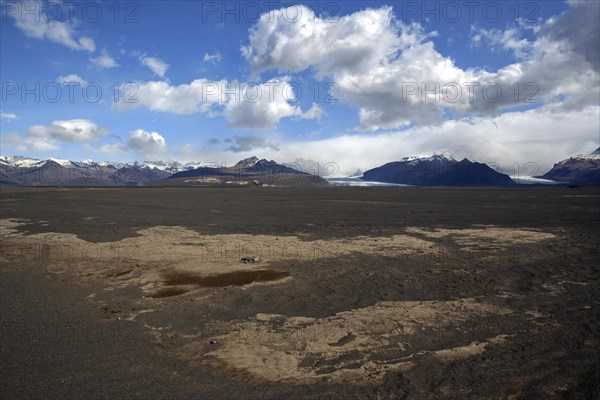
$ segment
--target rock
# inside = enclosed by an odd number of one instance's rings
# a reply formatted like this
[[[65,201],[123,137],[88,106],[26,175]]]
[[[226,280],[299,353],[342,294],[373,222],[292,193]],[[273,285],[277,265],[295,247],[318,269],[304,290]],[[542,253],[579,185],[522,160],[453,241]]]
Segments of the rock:
[[[259,262],[260,260],[259,256],[245,256],[240,259],[245,263],[252,263]]]

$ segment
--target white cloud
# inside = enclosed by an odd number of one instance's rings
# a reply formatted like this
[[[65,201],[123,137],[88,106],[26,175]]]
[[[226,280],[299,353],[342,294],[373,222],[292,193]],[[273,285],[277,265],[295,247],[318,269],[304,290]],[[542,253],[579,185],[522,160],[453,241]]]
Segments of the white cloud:
[[[160,154],[166,152],[166,143],[164,137],[157,132],[152,132],[141,129],[137,129],[128,133],[127,147],[137,152],[144,154]]]
[[[458,119],[467,113],[485,116],[497,115],[504,109],[525,103],[525,95],[535,92],[534,99],[552,102],[564,95],[567,99],[561,106],[577,109],[589,104],[597,104],[597,93],[599,86],[598,72],[593,67],[598,43],[597,22],[589,21],[588,28],[582,29],[587,36],[575,32],[577,17],[591,19],[580,14],[593,14],[592,6],[578,4],[544,29],[533,29],[539,33],[533,42],[522,39],[517,29],[482,31],[477,33],[476,40],[486,40],[513,52],[524,60],[491,72],[480,69],[462,69],[456,66],[453,60],[438,53],[430,38],[436,33],[426,33],[420,24],[407,25],[396,19],[390,7],[363,10],[340,18],[337,23],[328,23],[316,17],[311,9],[301,6],[300,21],[290,20],[283,9],[264,14],[250,31],[249,45],[242,47],[242,53],[250,61],[253,73],[274,70],[281,72],[299,72],[310,68],[314,69],[317,80],[329,76],[339,88],[338,98],[358,108],[361,130],[393,129],[417,122],[425,125],[442,123],[446,110],[452,110]],[[569,35],[582,40],[586,45],[575,44],[576,40],[567,39]],[[560,23],[571,18],[573,23]],[[595,93],[596,101],[589,102]],[[517,87],[520,94],[514,95]],[[562,34],[552,34],[558,30]]]
[[[14,133],[3,139],[3,145],[14,148],[19,151],[48,151],[60,149],[62,144],[67,143],[81,143],[85,149],[106,153],[120,153],[127,152],[127,148],[121,144],[102,144],[96,147],[92,144],[110,135],[109,130],[105,127],[100,126],[88,119],[72,119],[70,120],[57,120],[48,125],[31,125],[24,134]]]
[[[108,135],[109,133],[107,128],[99,126],[95,123],[86,119],[74,119],[70,120],[58,120],[54,121],[49,125],[35,125],[29,126],[25,134],[14,133],[7,138],[3,138],[3,144],[21,151],[46,151],[59,149],[63,143],[75,143],[77,142],[87,144],[98,141],[99,139]]]
[[[221,97],[219,94],[202,96],[205,90],[214,86],[220,87],[226,81],[215,82],[211,82],[205,79],[197,79],[188,84],[182,84],[177,86],[173,86],[167,82],[163,81],[136,82],[136,92],[129,98],[130,102],[121,101],[113,104],[113,108],[118,111],[123,111],[139,107],[145,107],[153,111],[167,112],[177,114],[192,114],[197,112],[208,113],[212,106],[221,102]],[[123,88],[124,94],[129,93]]]
[[[24,146],[21,148],[34,151],[45,151],[56,150],[60,148],[59,144],[55,141],[51,139],[43,137],[27,137],[24,141]]]
[[[75,74],[69,74],[67,75],[60,76],[57,78],[57,82],[64,85],[76,83],[82,86],[83,86],[87,85],[87,81]]]
[[[49,125],[32,125],[27,128],[27,132],[23,135],[17,134],[12,134],[3,144],[21,151],[47,151],[60,149],[61,144],[66,143],[73,143],[77,142],[87,144],[94,142],[109,134],[107,129],[99,126],[87,119],[70,119],[72,120],[54,121]]]
[[[18,133],[14,132],[15,133],[4,134],[0,135],[0,147],[4,153],[5,149],[11,148],[19,152],[24,152],[29,150],[28,146],[26,145],[24,137]]]
[[[212,63],[213,64],[217,64],[222,61],[222,55],[218,52],[217,52],[213,54],[207,53],[205,53],[203,58],[204,62]]]
[[[140,58],[140,62],[144,65],[148,67],[153,73],[162,78],[164,78],[166,72],[169,66],[166,62],[158,58],[154,57],[149,57],[145,56]]]
[[[504,30],[477,30],[480,39],[515,53],[521,60],[494,71],[472,68],[463,69],[437,51],[431,38],[437,36],[435,32],[426,32],[420,24],[406,24],[396,18],[391,7],[364,10],[342,17],[334,24],[319,18],[307,7],[299,6],[300,21],[289,20],[290,13],[283,9],[264,14],[250,30],[249,43],[241,49],[254,74],[270,71],[296,72],[311,69],[318,80],[330,78],[336,86],[338,99],[357,108],[360,124],[356,129],[364,131],[403,128],[413,124],[434,125],[443,123],[449,112],[458,120],[466,115],[496,116],[518,105],[553,103],[563,109],[579,110],[590,104],[596,104],[600,80],[589,59],[594,55],[579,49],[566,36],[559,40],[553,32],[570,32],[561,21],[590,10],[579,4],[566,13],[537,27],[520,25]],[[318,119],[324,112],[317,104],[304,111],[285,93],[278,89],[267,97],[274,79],[249,87],[244,82],[232,81],[210,82],[204,79],[198,79],[188,84],[172,86],[167,82],[152,82],[138,83],[137,104],[114,104],[114,109],[121,110],[143,106],[152,110],[180,114],[203,113],[209,116],[224,115],[232,128],[262,130],[275,128],[282,118]],[[536,39],[529,41],[521,38],[522,29],[531,29]],[[258,89],[263,95],[250,102]],[[592,29],[590,33],[593,42],[596,32]],[[290,77],[282,77],[280,81],[289,82]]]
[[[94,65],[99,68],[106,69],[115,68],[120,66],[114,58],[105,50],[103,50],[100,56],[90,58],[89,61]]]
[[[253,26],[250,32],[250,43],[242,48],[243,55],[250,61],[253,72],[258,73],[273,69],[283,71],[298,72],[315,65],[319,78],[339,70],[364,71],[378,65],[380,61],[391,55],[402,43],[415,42],[415,38],[409,36],[401,37],[397,35],[393,26],[394,20],[392,8],[388,6],[377,9],[367,9],[342,17],[334,23],[317,19],[313,11],[305,6],[295,6],[292,12],[282,9],[263,14],[257,24]],[[289,18],[297,9],[299,16],[298,20]]]
[[[477,48],[485,45],[492,50],[500,48],[513,52],[516,57],[520,59],[526,59],[530,54],[533,44],[526,39],[521,38],[521,32],[516,26],[505,30],[504,31],[496,29],[487,29],[472,27],[471,32],[471,46]]]
[[[292,104],[296,101],[295,95],[291,87],[286,85],[290,80],[286,77],[269,80],[261,84],[249,84],[240,82],[214,81],[203,79],[197,79],[188,84],[173,86],[167,82],[161,81],[140,82],[136,83],[136,91],[127,102],[121,101],[113,104],[113,109],[120,111],[141,107],[146,107],[151,110],[179,114],[203,113],[208,116],[224,115],[232,128],[241,129],[263,130],[275,128],[281,119],[290,117],[302,119],[319,119],[323,114],[321,108],[314,103],[308,111],[303,111],[299,105]],[[123,90],[124,94],[128,92]]]
[[[15,26],[27,36],[39,39],[45,39],[51,42],[63,45],[74,50],[82,50],[91,52],[95,51],[95,43],[91,38],[84,36],[75,37],[76,35],[73,24],[59,21],[55,21],[48,19],[42,9],[45,5],[42,1],[30,0],[26,0],[19,3],[16,8],[17,12],[11,14],[15,21]]]
[[[19,116],[13,113],[0,112],[0,119],[3,120],[10,121],[14,120],[19,119]]]
[[[49,125],[33,125],[28,128],[27,133],[28,137],[43,138],[53,141],[65,143],[82,142],[93,142],[104,136],[108,135],[108,129],[104,127],[99,126],[95,123],[86,119],[74,119],[70,120],[60,120],[54,121]]]
[[[414,127],[403,131],[391,131],[369,135],[359,134],[348,134],[326,139],[278,143],[278,151],[266,147],[255,152],[258,157],[285,161],[300,158],[315,160],[323,168],[327,165],[339,167],[339,176],[349,175],[358,169],[364,171],[407,156],[420,155],[430,155],[434,153],[449,153],[459,160],[465,157],[475,161],[484,162],[500,167],[502,171],[511,175],[529,176],[542,174],[552,167],[553,163],[579,153],[584,153],[598,148],[598,133],[600,129],[600,106],[591,106],[579,111],[562,111],[543,108],[524,112],[509,112],[494,118],[486,117],[467,118],[456,121],[447,121],[439,125]],[[254,155],[252,150],[239,157]],[[577,132],[573,134],[573,126],[577,126]]]
[[[323,112],[317,104],[313,104],[311,108],[304,113],[299,105],[294,105],[296,98],[292,90],[286,90],[286,85],[290,80],[286,77],[269,80],[263,84],[248,86],[240,85],[236,82],[232,85],[238,85],[241,96],[237,99],[230,97],[225,106],[224,114],[232,128],[241,129],[263,130],[276,128],[281,119],[289,117],[294,117],[302,119],[319,119]]]

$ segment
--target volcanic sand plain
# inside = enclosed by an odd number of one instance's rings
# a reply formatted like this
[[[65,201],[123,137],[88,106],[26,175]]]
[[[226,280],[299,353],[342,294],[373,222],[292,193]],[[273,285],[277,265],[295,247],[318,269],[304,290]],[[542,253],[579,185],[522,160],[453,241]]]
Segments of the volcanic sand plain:
[[[262,188],[1,188],[1,392],[5,398],[34,398],[363,399],[588,399],[600,394],[600,251],[600,187],[428,188]]]

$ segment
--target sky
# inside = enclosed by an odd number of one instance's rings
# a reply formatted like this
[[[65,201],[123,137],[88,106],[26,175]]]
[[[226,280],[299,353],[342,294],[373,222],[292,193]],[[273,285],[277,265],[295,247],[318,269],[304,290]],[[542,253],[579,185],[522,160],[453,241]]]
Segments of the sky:
[[[326,1],[322,2],[146,1],[1,1],[1,84],[1,155],[104,161],[169,160],[230,164],[253,155],[282,162],[309,160],[342,176],[406,157],[440,153],[487,163],[515,177],[542,174],[560,159],[595,150],[600,144],[600,1],[563,1],[395,2]]]

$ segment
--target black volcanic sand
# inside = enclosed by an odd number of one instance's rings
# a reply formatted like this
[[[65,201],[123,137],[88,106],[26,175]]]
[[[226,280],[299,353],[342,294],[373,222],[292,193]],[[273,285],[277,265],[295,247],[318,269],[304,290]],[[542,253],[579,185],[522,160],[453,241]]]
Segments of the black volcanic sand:
[[[0,353],[0,398],[290,399],[600,399],[600,187],[428,188],[63,188],[1,188],[1,218],[23,221],[16,229],[27,237],[43,233],[73,234],[88,242],[105,243],[140,237],[140,230],[158,226],[183,227],[202,235],[257,234],[283,237],[293,235],[308,243],[315,240],[342,241],[362,237],[378,239],[406,233],[406,228],[422,228],[411,236],[433,241],[445,251],[401,256],[357,250],[347,253],[303,260],[273,260],[252,270],[232,271],[206,276],[174,269],[167,252],[164,265],[156,266],[162,286],[151,294],[126,280],[146,267],[134,261],[103,280],[54,273],[22,247],[2,231],[2,265],[0,271],[1,332]],[[509,311],[463,315],[441,307],[439,324],[424,325],[406,337],[407,349],[396,336],[385,346],[366,350],[352,345],[361,339],[361,332],[351,331],[332,336],[331,349],[353,349],[326,359],[314,353],[300,364],[324,376],[316,381],[270,380],[231,367],[206,354],[224,346],[214,331],[220,327],[243,326],[260,314],[278,314],[282,320],[271,319],[268,326],[274,332],[283,329],[283,319],[293,317],[324,319],[383,303],[435,307],[475,298],[471,303]],[[485,225],[511,230],[534,229],[554,235],[554,239],[518,244],[499,250],[492,238],[481,238],[479,251],[497,251],[491,258],[476,252],[462,253],[452,236],[433,238],[426,235],[440,229],[477,229]],[[412,368],[388,370],[378,381],[330,380],[339,365],[360,369],[365,361],[394,363],[412,361]],[[486,342],[486,349],[459,357],[441,357],[463,347]],[[155,309],[128,320],[142,301],[155,302]],[[444,312],[457,322],[443,322]],[[165,327],[160,333],[147,327]],[[493,342],[488,339],[501,336],[505,339]],[[196,347],[184,347],[196,340]]]

